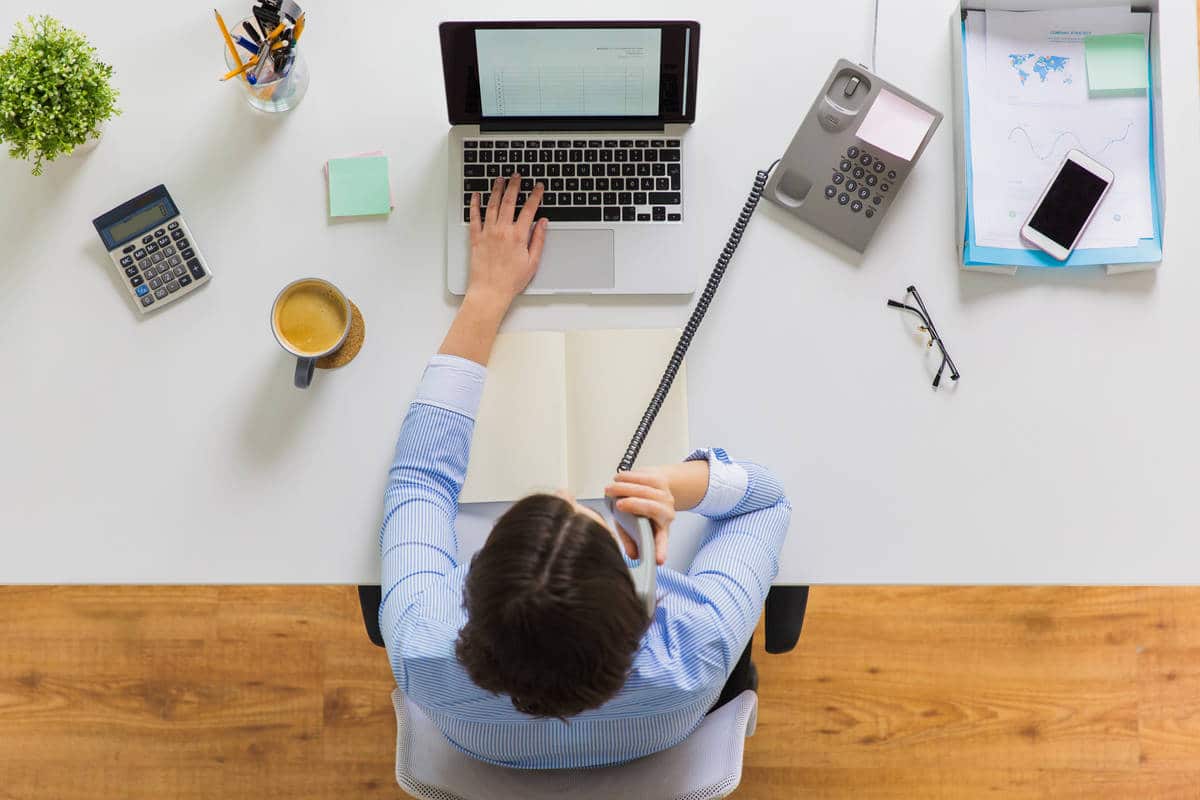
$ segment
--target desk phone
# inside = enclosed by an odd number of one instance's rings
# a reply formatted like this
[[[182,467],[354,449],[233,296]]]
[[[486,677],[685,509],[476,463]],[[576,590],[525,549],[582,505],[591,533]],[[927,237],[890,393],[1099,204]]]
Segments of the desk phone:
[[[860,252],[865,249],[944,115],[856,64],[841,58],[835,65],[766,186],[766,198]]]
[[[211,280],[207,263],[202,257],[191,232],[165,186],[160,184],[94,219],[93,223],[138,310],[144,314],[178,300]]]

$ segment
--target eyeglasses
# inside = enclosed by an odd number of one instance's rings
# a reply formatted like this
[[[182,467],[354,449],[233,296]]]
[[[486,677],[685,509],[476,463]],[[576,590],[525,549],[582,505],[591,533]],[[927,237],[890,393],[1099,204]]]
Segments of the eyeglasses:
[[[933,323],[931,318],[915,286],[909,285],[906,291],[915,300],[917,308],[905,303],[889,299],[887,303],[889,307],[900,308],[916,314],[922,321],[922,325],[918,328],[929,337],[928,347],[932,348],[936,342],[942,356],[942,361],[932,382],[932,386],[936,389],[939,385],[945,368],[949,366],[951,379],[957,381],[960,375]]]

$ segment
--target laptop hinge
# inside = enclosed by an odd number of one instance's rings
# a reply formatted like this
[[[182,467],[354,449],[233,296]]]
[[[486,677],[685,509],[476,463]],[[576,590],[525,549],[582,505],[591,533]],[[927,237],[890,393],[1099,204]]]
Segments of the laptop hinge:
[[[665,131],[665,125],[657,120],[614,120],[610,119],[546,120],[542,123],[531,124],[530,120],[510,121],[499,119],[491,119],[479,123],[480,132],[507,132],[518,131],[539,134],[555,131],[586,131],[593,130],[616,131]]]

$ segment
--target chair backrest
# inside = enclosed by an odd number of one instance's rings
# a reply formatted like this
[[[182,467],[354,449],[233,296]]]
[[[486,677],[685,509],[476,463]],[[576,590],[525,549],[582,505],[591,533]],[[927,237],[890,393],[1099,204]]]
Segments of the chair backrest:
[[[412,796],[426,800],[560,800],[567,791],[572,800],[624,797],[642,800],[707,800],[729,796],[740,784],[745,738],[753,734],[756,722],[757,694],[749,689],[707,716],[686,740],[672,748],[625,764],[585,769],[553,770],[519,770],[496,766],[471,758],[452,746],[416,704],[410,702],[398,689],[392,694],[397,722],[396,775],[399,785]]]

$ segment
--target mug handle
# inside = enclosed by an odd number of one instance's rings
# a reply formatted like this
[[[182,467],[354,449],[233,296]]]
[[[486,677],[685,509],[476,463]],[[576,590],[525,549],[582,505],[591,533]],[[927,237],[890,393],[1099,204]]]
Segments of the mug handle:
[[[315,370],[316,359],[312,358],[298,357],[294,375],[294,384],[296,388],[305,389],[310,386]]]

